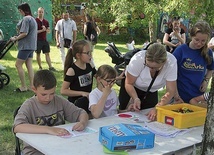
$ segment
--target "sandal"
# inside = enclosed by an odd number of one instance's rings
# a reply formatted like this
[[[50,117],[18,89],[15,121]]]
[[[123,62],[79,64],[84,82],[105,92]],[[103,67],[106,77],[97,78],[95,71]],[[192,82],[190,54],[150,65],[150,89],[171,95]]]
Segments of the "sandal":
[[[18,92],[27,92],[27,90],[22,90],[19,88],[17,88],[13,91]]]

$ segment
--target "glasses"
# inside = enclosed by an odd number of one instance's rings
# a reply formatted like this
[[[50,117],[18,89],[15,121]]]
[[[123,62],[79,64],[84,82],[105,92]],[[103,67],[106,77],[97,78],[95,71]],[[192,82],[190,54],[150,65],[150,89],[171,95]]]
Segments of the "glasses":
[[[83,54],[87,54],[85,55],[91,56],[91,51],[86,51],[88,52],[80,52]]]
[[[149,66],[146,62],[146,59],[144,65],[144,66],[148,67],[148,68],[156,71],[160,71],[162,68],[164,64],[159,67],[153,67]]]
[[[104,80],[110,85],[116,83],[116,79],[102,79]]]

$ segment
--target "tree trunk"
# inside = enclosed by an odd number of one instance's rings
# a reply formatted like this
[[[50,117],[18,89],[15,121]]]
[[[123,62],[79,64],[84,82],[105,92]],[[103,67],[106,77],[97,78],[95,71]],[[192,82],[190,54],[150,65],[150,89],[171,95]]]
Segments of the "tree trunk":
[[[214,155],[214,119],[213,121],[214,117],[214,78],[212,78],[211,87],[208,103],[207,114],[205,123],[204,127],[204,131],[203,135],[201,155]]]

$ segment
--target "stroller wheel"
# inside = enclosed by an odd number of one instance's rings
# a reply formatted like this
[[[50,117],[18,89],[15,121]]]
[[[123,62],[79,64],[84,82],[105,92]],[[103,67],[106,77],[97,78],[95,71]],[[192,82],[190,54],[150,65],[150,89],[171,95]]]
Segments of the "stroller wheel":
[[[0,89],[2,89],[4,85],[3,81],[0,79]]]
[[[10,81],[10,77],[5,73],[1,73],[0,76],[0,78],[4,85],[8,85]]]

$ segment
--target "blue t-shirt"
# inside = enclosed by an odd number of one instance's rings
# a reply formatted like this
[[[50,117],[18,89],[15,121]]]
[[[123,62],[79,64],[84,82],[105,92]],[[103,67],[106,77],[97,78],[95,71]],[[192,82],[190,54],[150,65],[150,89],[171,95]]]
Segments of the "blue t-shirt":
[[[187,45],[189,44],[183,44],[179,46],[178,46],[174,52],[173,53],[177,60],[178,67],[178,71],[177,86],[180,97],[182,98],[184,102],[189,103],[190,99],[192,99],[192,98],[203,94],[204,93],[200,91],[200,87],[203,81],[204,77],[206,73],[206,69],[210,70],[214,70],[213,55],[211,50],[207,51],[212,59],[212,64],[208,65],[204,58],[201,55],[201,49],[192,49]]]

